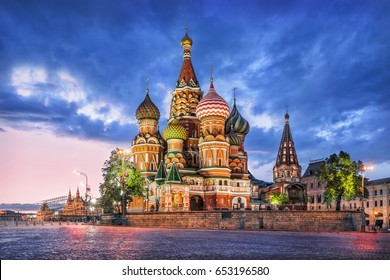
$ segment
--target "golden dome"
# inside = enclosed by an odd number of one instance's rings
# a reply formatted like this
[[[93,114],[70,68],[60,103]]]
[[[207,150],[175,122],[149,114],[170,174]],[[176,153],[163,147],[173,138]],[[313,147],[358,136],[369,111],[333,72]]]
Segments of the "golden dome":
[[[186,32],[184,37],[181,40],[181,44],[182,46],[187,45],[193,46],[192,45],[193,41],[192,40],[188,35],[188,30],[186,27]]]

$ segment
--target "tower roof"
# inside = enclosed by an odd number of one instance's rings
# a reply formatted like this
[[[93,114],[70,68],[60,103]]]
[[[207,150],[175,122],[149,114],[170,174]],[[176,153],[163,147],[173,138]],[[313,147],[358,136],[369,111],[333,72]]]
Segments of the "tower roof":
[[[239,133],[246,134],[249,132],[250,126],[248,122],[239,112],[236,106],[236,100],[234,97],[234,105],[232,110],[225,124],[225,130],[228,134],[230,131],[232,126],[235,133]]]
[[[158,185],[159,185],[163,184],[167,176],[167,171],[164,164],[163,160],[161,160],[154,180],[156,181]]]
[[[169,171],[169,172],[165,181],[166,184],[184,184],[183,180],[182,180],[181,176],[176,167],[176,163],[174,163]]]
[[[184,37],[182,38],[181,42],[181,46],[182,46],[184,51],[183,56],[183,62],[181,70],[178,79],[177,83],[176,88],[181,88],[186,86],[199,87],[199,83],[196,77],[194,69],[192,65],[191,58],[191,54],[192,40],[188,35],[188,29],[186,29],[186,33]]]
[[[204,97],[199,103],[196,109],[196,114],[199,119],[201,119],[208,116],[220,116],[226,119],[229,115],[230,111],[230,109],[226,101],[215,91],[212,78],[211,79],[210,88],[208,92]]]
[[[286,111],[285,118],[285,123],[283,132],[281,140],[277,157],[276,161],[276,165],[277,167],[283,164],[287,165],[296,164],[294,165],[299,165],[297,156],[293,139],[289,123],[289,115]]]
[[[136,116],[137,120],[146,119],[152,119],[159,120],[160,116],[160,113],[158,108],[152,101],[149,96],[148,89],[144,100],[139,106],[136,111]]]

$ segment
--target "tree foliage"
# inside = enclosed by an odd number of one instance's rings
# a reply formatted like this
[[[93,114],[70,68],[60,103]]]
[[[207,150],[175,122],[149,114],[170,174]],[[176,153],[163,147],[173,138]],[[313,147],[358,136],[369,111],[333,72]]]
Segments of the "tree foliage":
[[[270,198],[271,204],[279,205],[286,204],[290,202],[288,195],[284,193],[277,192],[270,194]]]
[[[132,201],[132,196],[144,196],[144,179],[141,175],[140,171],[135,169],[129,158],[119,156],[117,150],[112,150],[109,160],[106,160],[102,169],[102,174],[104,181],[100,184],[99,189],[101,195],[100,206],[107,212],[121,211],[122,192],[123,186],[125,190],[124,195],[127,206],[127,201]]]
[[[321,182],[326,182],[326,186],[324,195],[326,203],[330,204],[332,200],[336,200],[336,211],[340,211],[340,205],[342,197],[349,200],[354,198],[360,194],[361,180],[359,173],[363,165],[361,161],[352,161],[349,154],[341,150],[338,155],[333,153],[329,158],[325,158],[325,163],[318,171],[318,177]]]

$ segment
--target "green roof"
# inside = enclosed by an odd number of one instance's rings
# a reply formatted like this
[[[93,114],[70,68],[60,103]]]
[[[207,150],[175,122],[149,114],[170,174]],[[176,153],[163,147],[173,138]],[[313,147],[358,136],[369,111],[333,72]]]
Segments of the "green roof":
[[[181,176],[176,167],[176,163],[174,163],[171,168],[165,181],[166,184],[184,184],[184,182],[182,180]]]
[[[163,184],[167,176],[167,171],[164,163],[162,159],[159,165],[157,173],[154,180],[160,185]]]

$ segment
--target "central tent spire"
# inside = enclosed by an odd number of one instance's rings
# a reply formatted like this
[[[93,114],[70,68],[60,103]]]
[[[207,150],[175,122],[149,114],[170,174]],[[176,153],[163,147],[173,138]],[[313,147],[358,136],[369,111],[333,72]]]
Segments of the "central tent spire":
[[[191,49],[193,42],[191,38],[189,37],[188,32],[188,28],[186,28],[186,32],[184,37],[181,40],[181,45],[183,49],[183,62],[182,66],[177,83],[176,88],[182,88],[186,86],[197,87],[199,87],[199,83],[196,77],[194,69],[192,65],[191,58]]]

